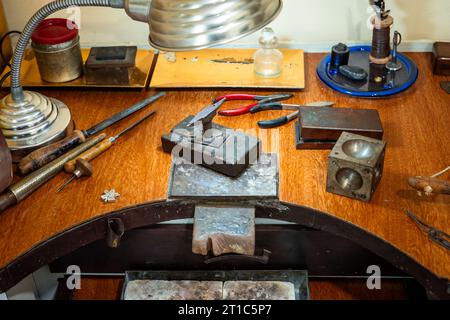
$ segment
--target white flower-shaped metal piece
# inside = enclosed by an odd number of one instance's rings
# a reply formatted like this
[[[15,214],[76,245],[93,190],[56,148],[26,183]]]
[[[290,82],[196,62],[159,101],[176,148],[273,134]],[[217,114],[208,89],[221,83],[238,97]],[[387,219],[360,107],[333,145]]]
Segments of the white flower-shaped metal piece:
[[[120,196],[120,194],[114,189],[110,189],[112,190],[105,190],[101,198],[105,203],[109,203],[117,201],[117,200]]]

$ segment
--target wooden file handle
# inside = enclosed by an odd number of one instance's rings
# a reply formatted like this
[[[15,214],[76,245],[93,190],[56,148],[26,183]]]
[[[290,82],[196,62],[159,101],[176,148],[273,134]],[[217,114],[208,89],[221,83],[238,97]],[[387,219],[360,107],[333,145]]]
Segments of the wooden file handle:
[[[415,189],[419,191],[424,192],[428,194],[450,194],[450,182],[448,181],[427,177],[411,177],[408,181],[410,186]]]
[[[78,159],[82,159],[89,162],[91,161],[109,149],[113,145],[113,141],[111,139],[107,139],[88,150],[75,159],[66,163],[64,167],[64,170],[68,173],[72,173],[74,172],[76,167],[76,163]]]
[[[18,167],[21,173],[21,174],[25,175],[38,169],[49,163],[87,140],[84,135],[80,130],[76,130],[64,139],[39,149],[31,153],[25,157],[21,160]]]

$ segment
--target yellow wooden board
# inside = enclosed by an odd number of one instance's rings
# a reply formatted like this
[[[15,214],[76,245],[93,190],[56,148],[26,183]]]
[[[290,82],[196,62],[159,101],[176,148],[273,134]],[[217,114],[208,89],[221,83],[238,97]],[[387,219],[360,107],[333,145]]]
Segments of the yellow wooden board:
[[[82,76],[72,81],[63,83],[52,83],[46,82],[41,79],[37,63],[32,50],[28,50],[24,59],[21,70],[21,82],[24,87],[32,88],[35,87],[50,87],[85,88],[89,87],[96,88],[129,88],[144,89],[147,87],[154,58],[154,52],[149,50],[138,50],[136,57],[136,67],[131,77],[130,85],[95,85],[87,84],[85,77]],[[90,49],[82,49],[82,53],[83,61],[85,62],[89,55]],[[10,78],[4,82],[4,87],[10,87]],[[10,69],[6,68],[2,75]]]
[[[159,55],[154,73],[150,85],[153,88],[249,88],[282,89],[304,89],[305,85],[304,56],[304,52],[300,50],[281,50],[284,55],[284,61],[283,72],[278,78],[266,79],[258,76],[254,73],[253,56],[255,49],[212,49],[200,51],[176,53],[176,61],[172,62],[163,54]]]

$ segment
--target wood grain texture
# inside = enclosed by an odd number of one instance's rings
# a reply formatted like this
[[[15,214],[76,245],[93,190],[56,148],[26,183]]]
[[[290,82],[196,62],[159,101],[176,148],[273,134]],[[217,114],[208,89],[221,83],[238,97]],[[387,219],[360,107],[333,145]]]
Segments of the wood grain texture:
[[[429,54],[407,54],[418,63],[421,72],[417,84],[406,92],[388,99],[356,99],[336,93],[324,85],[316,78],[315,67],[324,55],[309,53],[306,57],[307,69],[307,89],[294,97],[291,103],[306,103],[314,101],[335,101],[338,107],[349,107],[379,110],[385,131],[385,138],[388,143],[384,175],[372,202],[367,204],[325,192],[328,151],[319,150],[305,151],[295,151],[294,122],[277,130],[264,131],[257,128],[256,122],[281,116],[282,111],[267,112],[234,118],[217,117],[216,122],[229,127],[241,129],[268,139],[263,145],[265,151],[279,152],[280,162],[280,200],[312,208],[342,219],[380,237],[398,248],[441,277],[450,278],[450,253],[429,240],[403,213],[407,208],[427,223],[448,233],[450,226],[450,196],[438,195],[432,198],[418,197],[417,192],[408,186],[408,177],[418,175],[426,176],[448,167],[450,160],[450,98],[439,86],[439,82],[450,78],[446,77],[432,77]],[[174,91],[150,107],[159,112],[154,121],[147,122],[119,141],[115,148],[92,162],[96,173],[88,180],[75,181],[63,194],[56,194],[55,189],[69,176],[62,173],[23,202],[0,215],[0,267],[4,266],[40,242],[71,227],[111,211],[147,202],[165,199],[167,190],[171,162],[170,155],[162,152],[160,137],[187,116],[201,110],[215,97],[228,92],[221,91]],[[92,91],[43,92],[64,101],[71,109],[78,128],[86,128],[100,121],[110,114],[121,110],[151,93]],[[122,195],[116,203],[104,204],[99,199],[104,190],[114,188]],[[111,135],[128,126],[148,111],[144,110],[105,131]],[[243,104],[238,102],[228,102],[224,108],[234,108]]]
[[[81,290],[74,290],[73,295],[73,300],[90,301],[109,301],[120,300],[121,296],[121,292],[123,284],[123,279],[119,278],[104,278],[86,277],[81,278]]]
[[[314,279],[309,282],[311,300],[316,301],[325,300],[323,301],[336,300],[340,301],[361,300],[367,300],[371,301],[378,300],[407,300],[408,296],[404,284],[401,280],[386,280],[382,281],[382,286],[381,290],[369,290],[367,287],[366,281],[354,279],[338,279],[320,280]]]
[[[176,56],[176,62],[170,62],[162,53],[158,58],[155,71],[150,84],[152,88],[260,88],[303,89],[305,86],[304,53],[300,50],[281,50],[284,55],[284,60],[283,71],[280,77],[271,79],[267,79],[257,76],[254,72],[254,63],[244,63],[252,60],[256,49],[211,49],[202,51],[186,52],[179,52]],[[225,63],[225,61],[236,61],[241,63]]]
[[[89,85],[84,75],[70,82],[58,83],[52,83],[46,82],[41,79],[36,59],[32,50],[28,50],[25,55],[21,70],[21,75],[22,85],[26,88],[43,88],[47,87],[60,88],[86,88],[90,87],[95,88],[131,88],[142,89],[146,88],[149,77],[154,55],[153,51],[145,50],[138,50],[136,57],[136,68],[131,76],[130,85]],[[82,49],[82,55],[84,63],[88,58],[90,49]],[[5,81],[4,86],[6,87],[10,86],[10,79]],[[6,69],[3,73],[7,73]]]

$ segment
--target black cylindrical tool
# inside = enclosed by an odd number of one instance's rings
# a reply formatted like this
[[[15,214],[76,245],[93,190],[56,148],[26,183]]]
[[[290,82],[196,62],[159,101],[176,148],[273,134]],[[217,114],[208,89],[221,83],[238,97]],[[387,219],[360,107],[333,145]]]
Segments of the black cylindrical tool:
[[[341,66],[346,65],[348,65],[349,61],[350,52],[348,46],[342,43],[340,43],[332,47],[331,60],[330,65],[331,63],[331,68],[337,69]]]

